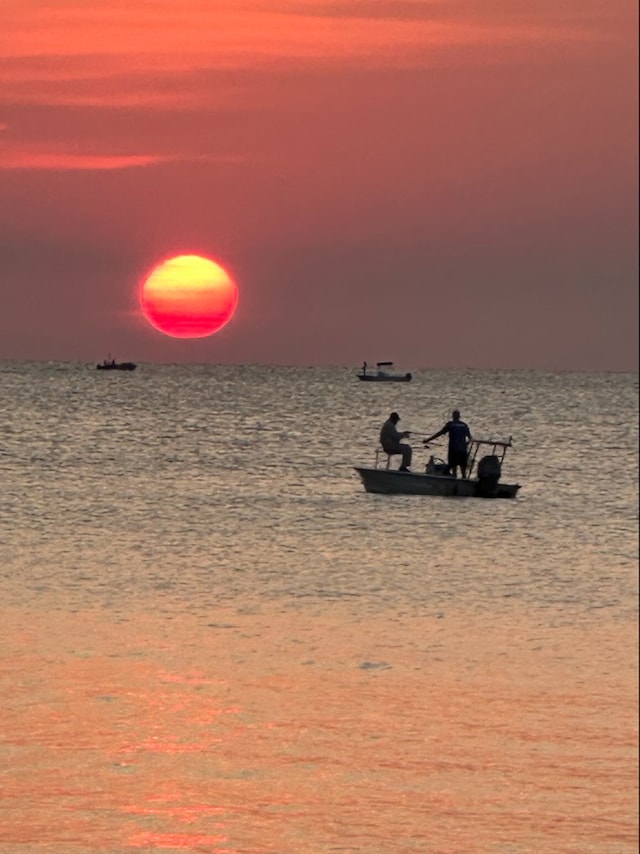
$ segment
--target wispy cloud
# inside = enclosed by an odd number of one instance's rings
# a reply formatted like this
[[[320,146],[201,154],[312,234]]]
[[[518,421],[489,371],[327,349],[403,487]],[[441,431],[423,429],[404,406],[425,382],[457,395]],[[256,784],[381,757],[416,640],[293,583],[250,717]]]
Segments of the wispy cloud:
[[[335,74],[422,70],[440,65],[463,67],[540,61],[554,51],[565,62],[568,45],[577,53],[609,37],[613,24],[598,27],[597,0],[584,0],[585,12],[578,25],[565,3],[557,12],[555,0],[539,0],[533,12],[529,0],[485,0],[479,15],[476,0],[343,0],[215,0],[156,0],[132,4],[126,0],[106,0],[93,4],[80,0],[4,0],[0,50],[0,104],[11,127],[4,149],[0,146],[0,169],[123,169],[140,168],[182,160],[194,161],[218,143],[212,131],[205,143],[193,130],[191,139],[179,114],[201,115],[219,135],[229,116],[280,110],[282,101],[296,86],[301,93],[307,81]],[[144,153],[132,153],[132,134],[122,121],[115,128],[107,117],[117,113],[139,129],[144,118],[157,132],[156,142],[149,135],[140,147]],[[163,148],[180,133],[184,137],[179,159]],[[74,148],[67,151],[56,128],[64,124]],[[226,150],[233,150],[243,137],[240,131]],[[121,140],[114,151],[108,149],[115,139]]]
[[[362,57],[381,50],[380,62],[384,64],[386,50],[392,43],[399,53],[412,47],[551,43],[602,38],[602,28],[578,26],[570,17],[531,14],[529,3],[496,4],[486,0],[479,16],[476,1],[463,3],[450,0],[383,0],[353,0],[344,3],[264,0],[247,4],[230,0],[185,0],[179,5],[173,0],[162,0],[142,5],[113,0],[92,6],[86,3],[57,0],[44,4],[35,0],[3,0],[3,34],[0,38],[0,55],[4,58],[53,58],[64,64],[87,55],[134,59],[131,68],[154,70],[203,67],[230,68],[252,67],[265,61],[317,57],[329,58]]]
[[[19,169],[64,171],[117,170],[145,167],[168,162],[168,158],[162,158],[150,155],[111,156],[91,155],[83,155],[64,153],[31,153],[22,151],[10,153],[0,151],[0,170],[21,170]]]
[[[151,154],[112,155],[65,152],[13,150],[9,151],[0,149],[0,170],[27,170],[68,171],[108,171],[152,167],[175,163],[223,163],[228,165],[242,162],[242,158],[233,155],[225,156],[192,155],[174,156]]]
[[[256,69],[290,73],[295,68],[327,71],[348,66],[371,70],[423,68],[452,62],[491,64],[521,60],[520,51],[536,49],[561,50],[572,44],[577,49],[607,38],[607,27],[578,25],[570,16],[550,13],[547,1],[539,0],[548,14],[532,14],[527,4],[513,0],[507,5],[486,0],[480,17],[476,3],[448,0],[356,0],[341,3],[306,0],[265,0],[249,3],[232,0],[182,0],[158,0],[144,4],[110,0],[93,5],[79,0],[3,0],[3,28],[0,34],[0,69],[3,80],[0,105],[91,105],[185,110],[216,106],[237,95],[222,76]],[[204,74],[220,74],[214,82]]]

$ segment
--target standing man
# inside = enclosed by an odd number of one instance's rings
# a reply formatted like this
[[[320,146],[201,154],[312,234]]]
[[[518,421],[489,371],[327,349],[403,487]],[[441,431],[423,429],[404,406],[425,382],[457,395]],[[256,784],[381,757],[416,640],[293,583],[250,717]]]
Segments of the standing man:
[[[401,416],[396,412],[392,412],[381,428],[380,437],[380,442],[384,451],[389,455],[402,455],[402,463],[398,471],[405,472],[409,472],[412,458],[412,448],[409,444],[401,443],[402,439],[407,438],[411,435],[410,431],[400,431],[396,428]]]
[[[450,472],[455,478],[457,475],[457,468],[460,467],[462,479],[467,476],[468,451],[468,445],[471,440],[471,434],[468,425],[461,420],[459,410],[452,411],[452,419],[445,424],[443,428],[423,441],[425,445],[442,435],[449,434],[448,463]]]

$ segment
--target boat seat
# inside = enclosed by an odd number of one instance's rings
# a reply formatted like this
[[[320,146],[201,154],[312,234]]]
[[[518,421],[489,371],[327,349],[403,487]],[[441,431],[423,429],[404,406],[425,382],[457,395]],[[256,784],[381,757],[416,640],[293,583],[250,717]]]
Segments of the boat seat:
[[[383,467],[388,470],[390,467],[391,458],[394,454],[386,452],[380,445],[376,451],[375,468],[382,467],[380,464],[386,456],[386,465]]]

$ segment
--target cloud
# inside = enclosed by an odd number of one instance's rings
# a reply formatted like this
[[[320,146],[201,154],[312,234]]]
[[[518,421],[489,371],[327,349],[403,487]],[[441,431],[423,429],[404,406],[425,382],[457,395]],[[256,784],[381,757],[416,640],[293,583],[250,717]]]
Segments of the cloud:
[[[159,0],[143,5],[106,2],[92,6],[82,2],[55,0],[44,5],[33,0],[5,0],[0,48],[3,82],[0,105],[30,104],[35,105],[170,108],[181,111],[228,104],[238,93],[229,75],[259,69],[261,73],[291,71],[294,64],[302,71],[330,71],[347,67],[371,70],[425,68],[456,62],[469,65],[523,62],[525,51],[532,62],[540,61],[539,49],[562,52],[571,44],[576,51],[608,39],[616,27],[615,13],[603,21],[596,16],[595,0],[584,0],[579,18],[543,0],[533,13],[529,3],[513,0],[508,4],[485,1],[480,15],[475,1],[447,0],[349,0],[342,3],[301,0],[251,2],[186,0],[178,7],[174,0]]]
[[[17,151],[12,152],[0,152],[0,170],[15,170],[26,169],[33,170],[82,171],[93,170],[118,170],[144,167],[168,162],[170,158],[163,158],[152,155],[128,155],[120,156],[88,155],[65,153]]]
[[[384,64],[385,48],[392,44],[401,51],[415,47],[471,45],[530,44],[534,42],[557,43],[602,38],[606,29],[588,14],[589,0],[581,4],[580,21],[543,3],[544,11],[533,14],[529,3],[484,1],[480,16],[476,3],[426,0],[352,0],[348,2],[268,2],[245,4],[232,0],[219,0],[215,3],[186,0],[178,7],[174,0],[157,0],[141,9],[135,4],[105,3],[92,7],[85,3],[50,2],[45,6],[24,0],[12,0],[13,13],[4,11],[5,43],[1,54],[6,59],[56,61],[60,68],[92,56],[106,62],[109,74],[117,61],[155,72],[202,68],[249,68],[269,61],[319,56],[328,58],[361,57],[381,50],[380,62]]]

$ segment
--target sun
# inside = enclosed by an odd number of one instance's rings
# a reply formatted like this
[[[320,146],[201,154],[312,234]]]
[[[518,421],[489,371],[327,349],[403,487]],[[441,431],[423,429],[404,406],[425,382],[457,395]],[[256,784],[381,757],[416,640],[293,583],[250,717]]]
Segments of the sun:
[[[155,266],[143,281],[139,291],[139,301],[143,314],[152,326],[167,335],[179,338],[196,338],[208,336],[218,331],[230,321],[238,305],[238,291],[236,283],[220,265],[199,255],[177,255]]]

